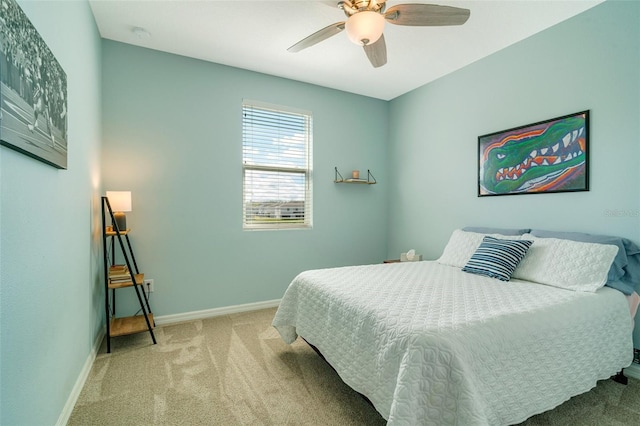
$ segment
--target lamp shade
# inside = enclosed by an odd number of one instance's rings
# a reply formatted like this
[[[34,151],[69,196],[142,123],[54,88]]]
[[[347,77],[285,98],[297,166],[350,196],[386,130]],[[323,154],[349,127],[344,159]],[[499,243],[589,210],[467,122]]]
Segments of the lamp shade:
[[[129,191],[107,191],[106,195],[109,200],[109,203],[113,211],[118,212],[128,212],[132,211],[131,192]]]
[[[350,16],[346,22],[345,27],[349,39],[354,43],[360,45],[369,45],[374,43],[381,37],[384,27],[385,20],[382,14],[372,11],[362,11]]]

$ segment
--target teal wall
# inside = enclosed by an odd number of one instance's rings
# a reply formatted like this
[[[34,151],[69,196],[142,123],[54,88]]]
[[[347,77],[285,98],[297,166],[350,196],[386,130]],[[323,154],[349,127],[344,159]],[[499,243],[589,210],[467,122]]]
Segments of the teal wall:
[[[152,310],[159,316],[279,299],[292,279],[303,270],[346,265],[382,262],[386,254],[387,198],[388,179],[386,153],[388,134],[388,102],[184,57],[105,40],[103,44],[103,181],[105,190],[132,190],[133,211],[126,215],[138,264],[148,279],[153,277],[156,290],[152,295]],[[243,98],[307,110],[313,112],[313,230],[242,231],[241,107]],[[346,176],[352,169],[371,170],[380,184],[374,185],[333,184],[335,165]],[[127,290],[118,291],[122,315],[138,307],[127,303],[136,300]]]
[[[68,170],[59,170],[4,147],[0,147],[0,408],[0,425],[51,425],[57,422],[103,325],[101,287],[99,283],[99,233],[97,211],[100,181],[101,96],[100,91],[101,69],[100,38],[87,2],[19,1],[21,6],[66,72],[68,81]]]
[[[390,102],[389,181],[390,218],[388,256],[406,247],[414,247],[431,259],[439,257],[453,229],[469,225],[508,227],[525,227],[618,235],[640,242],[640,2],[607,2],[445,77]],[[590,192],[507,196],[477,198],[477,136],[587,109],[590,109]],[[636,326],[636,342],[640,342],[640,327]],[[617,216],[606,215],[608,211],[623,212]]]
[[[104,324],[101,272],[99,197],[106,190],[132,190],[134,210],[127,215],[138,262],[157,287],[151,301],[156,315],[168,315],[280,298],[293,276],[305,269],[378,262],[413,247],[430,260],[439,256],[452,230],[466,225],[521,226],[615,234],[640,242],[640,143],[640,3],[608,2],[389,103],[274,77],[108,41],[101,42],[87,2],[19,2],[67,73],[69,84],[69,170],[61,171],[0,146],[0,424],[54,424],[60,417]],[[314,113],[314,229],[302,231],[243,231],[241,224],[241,101],[245,98],[310,110]],[[591,109],[591,191],[582,193],[476,198],[476,136],[585,109]],[[344,173],[370,168],[380,183],[370,186],[333,184],[334,165]],[[136,309],[123,300],[122,311]],[[613,210],[628,213],[617,216],[606,215]]]

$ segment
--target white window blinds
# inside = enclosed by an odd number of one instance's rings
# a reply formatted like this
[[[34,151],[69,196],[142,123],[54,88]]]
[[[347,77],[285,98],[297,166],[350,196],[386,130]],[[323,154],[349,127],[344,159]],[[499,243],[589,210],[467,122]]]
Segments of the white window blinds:
[[[243,229],[311,228],[312,224],[311,167],[312,129],[312,117],[310,112],[303,111],[251,101],[243,101]]]

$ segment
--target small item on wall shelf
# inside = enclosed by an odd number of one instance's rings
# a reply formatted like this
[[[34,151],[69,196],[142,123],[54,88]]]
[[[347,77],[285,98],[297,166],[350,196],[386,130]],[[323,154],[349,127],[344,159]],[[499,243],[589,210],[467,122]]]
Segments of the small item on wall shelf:
[[[359,170],[352,170],[352,177],[348,179],[344,179],[342,175],[341,175],[338,170],[335,166],[335,176],[334,183],[347,183],[372,184],[376,184],[377,182],[375,178],[371,173],[370,170],[367,170],[367,179],[361,179]]]
[[[401,253],[400,261],[402,262],[413,261],[421,261],[422,259],[422,255],[418,254],[416,254],[414,249],[412,249],[405,253]]]

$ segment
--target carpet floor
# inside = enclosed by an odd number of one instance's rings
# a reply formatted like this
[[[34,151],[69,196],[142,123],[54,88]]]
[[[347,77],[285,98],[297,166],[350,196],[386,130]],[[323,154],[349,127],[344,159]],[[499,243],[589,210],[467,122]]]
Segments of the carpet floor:
[[[369,403],[343,383],[335,372],[301,338],[292,345],[285,345],[271,324],[276,309],[265,309],[155,328],[157,344],[152,346],[148,332],[111,339],[113,353],[107,354],[104,342],[67,425],[384,425],[385,421]],[[528,419],[523,425],[637,425],[640,412],[640,381],[630,378],[627,387],[609,380],[602,381],[588,393],[573,398],[555,409]]]

